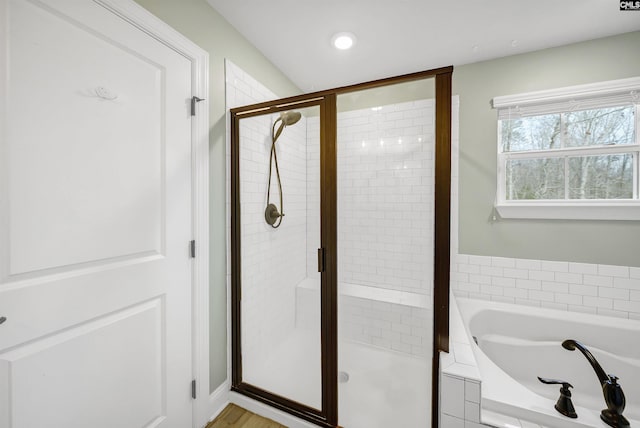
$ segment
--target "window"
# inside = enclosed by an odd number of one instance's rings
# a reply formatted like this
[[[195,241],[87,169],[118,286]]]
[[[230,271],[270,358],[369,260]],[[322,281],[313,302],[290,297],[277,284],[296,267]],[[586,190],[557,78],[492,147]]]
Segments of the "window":
[[[532,93],[493,98],[493,106],[498,109],[498,157],[497,210],[502,217],[514,218],[601,219],[640,220],[639,177],[640,137],[640,77]]]

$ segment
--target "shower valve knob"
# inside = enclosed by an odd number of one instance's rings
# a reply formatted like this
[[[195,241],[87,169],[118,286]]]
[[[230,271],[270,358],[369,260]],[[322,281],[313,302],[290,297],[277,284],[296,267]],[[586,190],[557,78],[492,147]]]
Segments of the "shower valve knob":
[[[265,212],[265,221],[270,225],[273,227],[276,222],[279,218],[283,217],[285,215],[279,213],[277,208],[274,204],[270,204],[266,207]]]

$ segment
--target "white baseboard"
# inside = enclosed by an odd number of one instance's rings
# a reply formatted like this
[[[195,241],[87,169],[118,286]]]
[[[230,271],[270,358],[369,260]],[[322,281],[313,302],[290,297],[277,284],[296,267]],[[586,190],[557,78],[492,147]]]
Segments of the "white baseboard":
[[[210,422],[215,419],[230,402],[229,393],[230,395],[230,386],[228,382],[225,382],[217,388],[209,397],[207,408],[208,412],[210,416],[207,422]]]

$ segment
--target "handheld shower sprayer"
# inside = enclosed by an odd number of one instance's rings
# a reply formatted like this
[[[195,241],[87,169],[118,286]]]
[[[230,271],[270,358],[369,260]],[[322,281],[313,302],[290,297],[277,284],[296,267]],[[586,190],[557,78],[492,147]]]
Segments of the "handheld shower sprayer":
[[[284,216],[282,184],[278,164],[276,148],[276,142],[286,126],[292,125],[298,122],[301,117],[301,113],[293,111],[281,112],[280,117],[275,120],[273,124],[271,133],[272,139],[269,164],[269,174],[267,196],[267,206],[265,210],[265,220],[272,228],[278,228],[281,224]],[[270,197],[272,170],[272,164],[275,164],[275,168],[278,185],[280,204],[280,208],[279,212],[275,204],[270,203]],[[275,125],[280,124],[277,130]]]

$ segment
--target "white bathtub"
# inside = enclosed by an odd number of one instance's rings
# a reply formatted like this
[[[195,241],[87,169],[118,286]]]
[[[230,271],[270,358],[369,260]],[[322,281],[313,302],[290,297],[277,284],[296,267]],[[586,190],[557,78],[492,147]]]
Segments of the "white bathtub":
[[[600,411],[606,407],[598,379],[592,367],[579,351],[567,351],[560,345],[564,339],[574,339],[582,343],[591,351],[607,373],[617,375],[626,397],[625,417],[630,420],[631,426],[640,428],[640,322],[636,321],[476,300],[457,298],[457,305],[471,345],[481,379],[481,409],[549,427],[609,427],[599,419]],[[559,395],[559,385],[544,385],[537,380],[537,376],[565,380],[573,385],[572,393],[578,419],[571,419],[559,414],[553,407]]]

